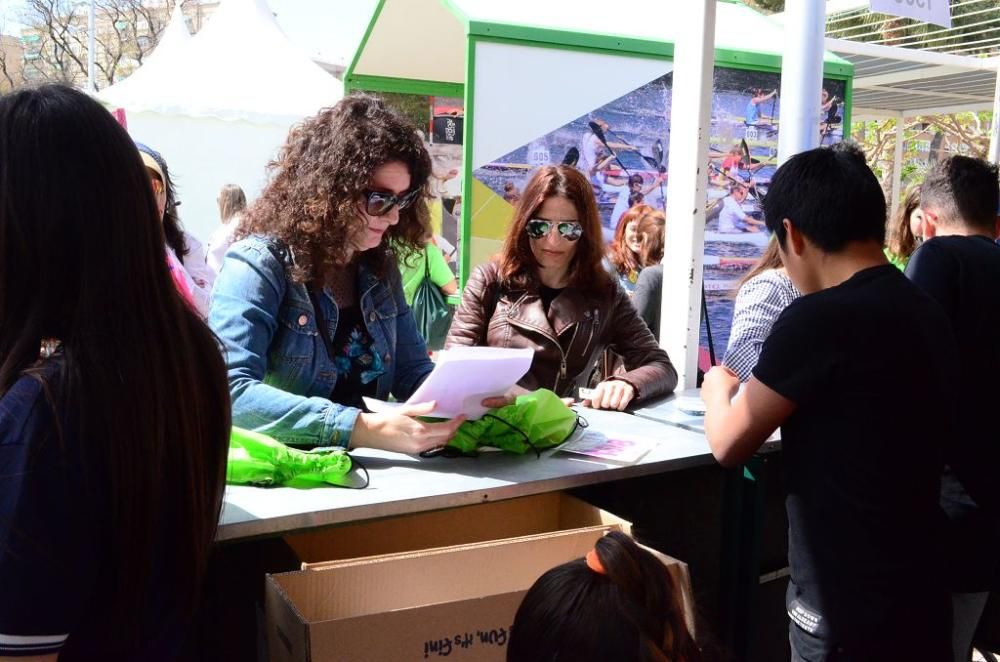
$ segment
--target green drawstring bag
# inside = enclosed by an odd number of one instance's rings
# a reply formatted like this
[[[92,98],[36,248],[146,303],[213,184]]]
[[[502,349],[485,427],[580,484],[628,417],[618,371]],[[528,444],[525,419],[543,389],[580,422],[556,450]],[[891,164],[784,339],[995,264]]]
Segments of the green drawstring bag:
[[[347,487],[366,487],[368,483],[367,469],[356,463],[365,473],[364,485],[354,485],[350,475],[352,467],[355,463],[343,448],[320,448],[309,451],[294,449],[263,434],[233,427],[231,433],[226,477],[227,483],[263,486],[280,485],[295,487],[314,486],[318,483]]]
[[[489,412],[477,421],[467,421],[459,427],[455,436],[449,442],[448,446],[464,454],[473,454],[481,446],[497,447],[512,453],[523,454],[532,449],[538,454],[543,450],[561,444],[579,427],[586,427],[586,421],[582,419],[553,392],[545,388],[517,397],[515,403]]]

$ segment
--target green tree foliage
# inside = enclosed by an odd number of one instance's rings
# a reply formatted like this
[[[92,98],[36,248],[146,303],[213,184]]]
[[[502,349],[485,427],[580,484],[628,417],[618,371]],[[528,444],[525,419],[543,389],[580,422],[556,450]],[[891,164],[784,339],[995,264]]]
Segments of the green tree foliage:
[[[960,11],[954,12],[951,29],[899,17],[865,11],[858,13],[829,17],[827,24],[827,36],[862,42],[878,42],[888,46],[898,46],[925,49],[945,52],[960,49],[967,55],[984,55],[996,53],[996,46],[990,43],[978,43],[992,41],[996,31],[996,21],[1000,21],[1000,4],[995,0],[965,0]],[[993,21],[992,25],[980,25],[985,21]]]
[[[990,140],[990,126],[991,112],[967,112],[954,114],[908,118],[900,125],[896,119],[856,122],[852,124],[852,138],[863,147],[871,167],[880,180],[888,199],[892,184],[894,153],[897,129],[903,131],[904,149],[902,157],[901,178],[903,186],[919,182],[930,165],[951,154],[960,154],[982,158],[986,158]]]
[[[747,4],[753,8],[766,14],[784,12],[785,0],[747,0]]]
[[[417,128],[427,133],[429,129],[431,114],[430,100],[429,96],[397,93],[378,93],[390,106],[396,109],[412,121]]]

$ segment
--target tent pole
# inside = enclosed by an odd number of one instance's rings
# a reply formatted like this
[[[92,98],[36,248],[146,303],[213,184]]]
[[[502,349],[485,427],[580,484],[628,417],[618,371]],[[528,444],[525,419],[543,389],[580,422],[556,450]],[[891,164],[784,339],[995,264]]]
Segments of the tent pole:
[[[671,113],[672,128],[668,161],[668,179],[667,202],[668,234],[663,261],[660,343],[671,357],[678,371],[679,389],[696,387],[700,323],[704,233],[708,177],[707,172],[711,101],[713,85],[716,0],[697,0],[676,17],[681,24],[676,32]]]
[[[989,148],[988,160],[996,164],[1000,164],[1000,67],[998,67],[996,80],[991,123],[991,136]]]
[[[87,54],[88,70],[88,91],[92,94],[96,92],[96,81],[95,68],[96,58],[95,49],[96,39],[95,35],[96,13],[96,0],[90,0],[89,4],[88,21],[88,50]]]
[[[793,155],[819,146],[820,99],[822,86],[825,15],[825,2],[821,0],[797,0],[787,3],[781,78],[781,130],[779,134],[779,163],[783,163]]]
[[[902,175],[902,161],[904,142],[903,127],[904,129],[904,117],[901,112],[896,118],[896,130],[893,163],[891,201],[890,214],[894,213],[899,206],[900,202]]]

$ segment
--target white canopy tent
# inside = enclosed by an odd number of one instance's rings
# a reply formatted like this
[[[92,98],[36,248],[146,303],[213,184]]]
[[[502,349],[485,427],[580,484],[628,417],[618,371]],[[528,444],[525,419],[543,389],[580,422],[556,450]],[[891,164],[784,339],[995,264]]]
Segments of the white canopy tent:
[[[1000,59],[966,56],[828,38],[825,47],[855,64],[853,111],[855,119],[896,118],[901,126],[903,118],[971,111],[993,110],[993,125],[989,157],[994,162],[1000,161],[1000,142],[997,135],[997,123],[1000,118]],[[900,198],[903,145],[903,132],[896,132],[891,208],[897,207]]]
[[[832,0],[826,3],[827,26],[825,48],[851,62],[855,68],[852,102],[852,118],[856,120],[894,118],[899,120],[920,116],[993,110],[993,119],[989,159],[1000,163],[1000,143],[998,139],[1000,115],[1000,58],[996,54],[1000,46],[1000,22],[991,8],[983,9],[971,2],[951,2],[953,28],[933,28],[915,36],[886,36],[877,24],[858,24],[856,19],[870,12],[866,0]],[[899,203],[903,135],[896,136],[893,173],[892,202],[893,209]],[[774,18],[783,22],[784,14],[776,14]]]
[[[181,217],[188,231],[204,240],[219,223],[216,200],[219,189],[226,183],[239,184],[251,199],[258,194],[266,180],[266,164],[274,157],[293,124],[342,98],[342,85],[286,39],[264,0],[222,0],[218,9],[198,35],[190,38],[181,13],[176,11],[159,45],[146,63],[129,78],[100,92],[97,97],[110,107],[125,108],[130,135],[164,154],[179,193]]]

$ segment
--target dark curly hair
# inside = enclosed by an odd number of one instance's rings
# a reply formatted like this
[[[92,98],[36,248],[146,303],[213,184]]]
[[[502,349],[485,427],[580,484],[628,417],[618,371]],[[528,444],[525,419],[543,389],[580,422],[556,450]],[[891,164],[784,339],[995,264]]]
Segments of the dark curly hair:
[[[387,230],[379,247],[364,254],[376,274],[383,275],[395,262],[394,251],[406,255],[421,249],[429,228],[429,213],[426,203],[428,182],[432,167],[430,158],[414,126],[397,111],[387,106],[382,99],[367,94],[353,93],[294,127],[275,161],[270,163],[271,178],[264,191],[242,219],[236,234],[237,239],[253,234],[265,235],[281,241],[291,249],[296,261],[290,277],[297,282],[312,282],[333,267],[345,265],[351,257],[353,239],[365,231],[366,223],[358,207],[375,171],[387,162],[400,161],[407,165],[411,179],[411,190],[421,189],[421,196],[399,214],[399,222]]]

